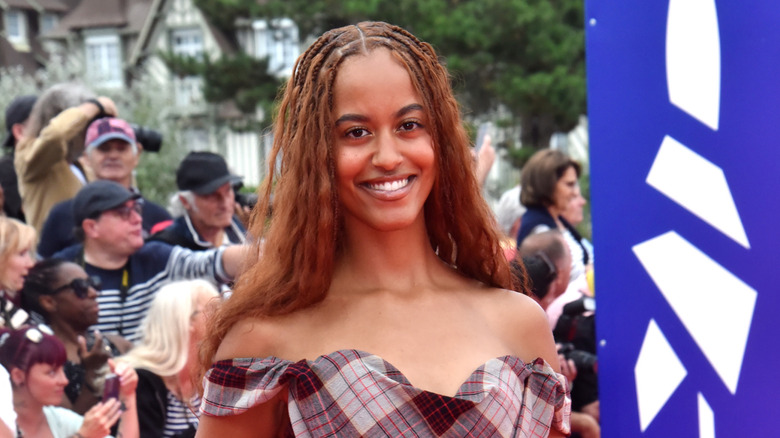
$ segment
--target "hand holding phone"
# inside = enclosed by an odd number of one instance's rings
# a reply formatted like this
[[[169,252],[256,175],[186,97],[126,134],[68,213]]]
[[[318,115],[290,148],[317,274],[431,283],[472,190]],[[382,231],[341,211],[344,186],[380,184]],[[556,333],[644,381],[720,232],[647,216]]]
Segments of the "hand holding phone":
[[[120,380],[119,376],[113,373],[106,374],[103,396],[102,401],[105,402],[113,398],[117,400],[119,399],[120,384]]]

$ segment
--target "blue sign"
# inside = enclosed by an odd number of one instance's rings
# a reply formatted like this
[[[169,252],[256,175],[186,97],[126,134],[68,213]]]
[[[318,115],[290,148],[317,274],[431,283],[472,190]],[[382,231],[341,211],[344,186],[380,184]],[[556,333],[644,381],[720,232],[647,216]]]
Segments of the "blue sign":
[[[780,364],[780,280],[775,277],[780,259],[780,39],[780,3],[773,0],[723,1],[708,0],[624,1],[589,0],[586,9],[586,21],[593,231],[596,254],[595,276],[602,431],[605,437],[715,437],[780,436],[776,420],[780,379],[774,369]]]

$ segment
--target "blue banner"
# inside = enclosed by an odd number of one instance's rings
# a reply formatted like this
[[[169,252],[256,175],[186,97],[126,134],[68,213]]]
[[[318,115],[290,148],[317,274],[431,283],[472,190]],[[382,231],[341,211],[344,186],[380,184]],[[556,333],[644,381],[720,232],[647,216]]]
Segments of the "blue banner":
[[[780,436],[776,424],[780,379],[774,371],[780,355],[777,343],[780,312],[778,278],[780,195],[780,3],[768,0],[732,2],[711,0],[623,1],[589,0],[586,5],[586,24],[593,238],[596,251],[595,277],[602,432],[605,437],[719,437]]]

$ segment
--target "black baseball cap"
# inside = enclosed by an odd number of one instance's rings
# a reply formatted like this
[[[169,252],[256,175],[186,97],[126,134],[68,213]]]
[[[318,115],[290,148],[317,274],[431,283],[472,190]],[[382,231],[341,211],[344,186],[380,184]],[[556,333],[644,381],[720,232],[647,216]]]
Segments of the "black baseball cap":
[[[214,192],[226,183],[229,183],[234,186],[240,183],[242,178],[229,172],[226,162],[220,155],[209,152],[191,152],[182,160],[176,174],[176,178],[177,186],[180,191],[191,191],[196,194],[201,195],[206,195]]]
[[[97,180],[82,187],[73,200],[73,214],[76,226],[80,226],[85,219],[96,218],[106,211],[111,210],[122,205],[129,200],[134,200],[140,198],[140,194],[134,192],[115,182],[107,180]]]
[[[12,132],[12,128],[14,124],[26,122],[37,99],[37,96],[33,95],[23,95],[15,98],[6,109],[5,114],[5,122],[7,133],[5,138],[3,141],[3,146],[8,147],[15,147],[15,139]]]

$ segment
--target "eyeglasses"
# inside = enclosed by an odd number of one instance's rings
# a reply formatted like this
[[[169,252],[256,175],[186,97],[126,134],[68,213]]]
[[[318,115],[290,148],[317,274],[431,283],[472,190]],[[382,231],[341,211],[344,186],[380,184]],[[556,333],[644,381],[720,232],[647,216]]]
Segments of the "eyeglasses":
[[[134,202],[131,206],[123,205],[110,210],[116,213],[121,219],[126,221],[130,219],[133,211],[139,214],[137,215],[142,215],[143,207],[140,202]]]
[[[83,278],[76,278],[69,283],[59,287],[51,291],[52,295],[67,289],[72,289],[77,297],[84,300],[88,295],[90,286],[97,291],[100,291],[102,287],[102,283],[100,278],[96,276],[92,276],[85,279]]]

